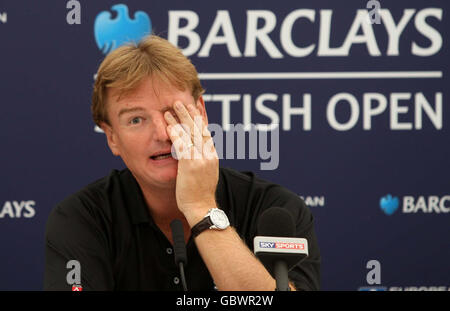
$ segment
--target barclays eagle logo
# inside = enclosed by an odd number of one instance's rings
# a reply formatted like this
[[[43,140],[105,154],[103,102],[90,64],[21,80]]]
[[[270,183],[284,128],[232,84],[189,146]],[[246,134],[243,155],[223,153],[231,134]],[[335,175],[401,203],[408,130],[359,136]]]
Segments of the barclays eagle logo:
[[[386,215],[391,215],[398,209],[399,205],[399,201],[398,197],[393,197],[389,194],[380,199],[380,207]]]
[[[111,13],[108,11],[102,11],[97,16],[94,23],[94,34],[97,45],[103,54],[107,54],[123,44],[129,42],[137,42],[145,36],[150,34],[152,29],[151,21],[149,17],[145,12],[141,11],[136,12],[133,19],[130,18],[128,12],[128,7],[123,4],[118,4],[111,7],[111,10],[118,12],[116,18],[111,19]]]

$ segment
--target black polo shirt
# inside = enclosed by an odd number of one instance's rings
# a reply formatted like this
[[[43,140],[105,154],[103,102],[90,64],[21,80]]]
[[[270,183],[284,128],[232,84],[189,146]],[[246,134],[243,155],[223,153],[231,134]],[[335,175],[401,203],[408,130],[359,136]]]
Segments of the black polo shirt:
[[[81,285],[84,290],[182,290],[178,267],[175,265],[172,245],[154,222],[149,212],[138,184],[128,168],[121,171],[114,170],[107,176],[87,186],[80,191],[68,197],[53,209],[48,219],[45,239],[46,243],[45,248],[46,261],[44,283],[44,290],[72,290],[66,279],[72,267],[65,267],[70,260],[77,260],[80,264]],[[309,257],[291,270],[288,276],[298,289],[311,290],[318,290],[320,282],[320,254],[314,229],[312,214],[298,195],[280,186],[261,179],[250,172],[239,172],[226,168],[220,168],[219,180],[216,193],[217,205],[225,211],[232,225],[251,250],[253,250],[253,239],[256,234],[258,216],[266,209],[273,206],[284,207],[292,213],[296,222],[297,236],[308,240],[309,250]],[[188,263],[185,269],[186,281],[189,290],[214,290],[214,284],[208,270],[199,254],[194,241],[191,237],[187,244]]]

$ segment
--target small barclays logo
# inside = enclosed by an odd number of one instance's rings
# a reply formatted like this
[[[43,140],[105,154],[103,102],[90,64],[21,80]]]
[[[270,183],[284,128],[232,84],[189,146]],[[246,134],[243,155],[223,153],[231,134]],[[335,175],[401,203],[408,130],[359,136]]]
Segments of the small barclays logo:
[[[152,28],[151,20],[146,12],[140,11],[135,12],[134,19],[130,18],[127,5],[123,4],[117,4],[111,7],[111,10],[117,12],[117,16],[112,20],[112,14],[108,11],[102,11],[97,16],[94,23],[94,33],[96,42],[99,49],[106,55],[123,44],[130,42],[137,42],[145,36],[151,34]]]
[[[399,206],[399,199],[400,198],[391,196],[391,194],[388,194],[380,199],[380,207],[385,214],[387,215],[391,215],[394,213],[395,213]]]

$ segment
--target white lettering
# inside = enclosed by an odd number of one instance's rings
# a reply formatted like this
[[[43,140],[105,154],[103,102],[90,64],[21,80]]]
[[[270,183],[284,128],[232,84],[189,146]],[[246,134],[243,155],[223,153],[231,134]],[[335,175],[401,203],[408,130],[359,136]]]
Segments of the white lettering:
[[[256,43],[258,40],[272,58],[283,58],[283,56],[276,46],[270,38],[268,34],[272,32],[276,25],[276,16],[273,12],[266,10],[248,10],[247,13],[247,20],[246,43],[244,54],[247,57],[256,57]],[[257,28],[258,22],[260,19],[264,20],[264,26],[259,29]]]
[[[226,45],[229,53],[231,57],[241,57],[241,53],[238,46],[229,13],[229,11],[225,10],[218,10],[216,17],[208,35],[203,46],[200,51],[198,55],[200,57],[207,57],[210,55],[210,51],[213,45],[224,44]],[[218,36],[221,29],[223,33],[223,36]]]
[[[385,27],[388,34],[389,42],[388,40],[387,55],[390,56],[399,56],[399,43],[401,35],[408,23],[410,21],[416,10],[414,9],[405,9],[402,18],[396,26],[390,11],[386,9],[380,9],[380,15],[383,21]]]
[[[297,107],[293,108],[291,105],[291,98],[290,94],[283,94],[282,100],[283,104],[283,130],[287,131],[291,131],[291,115],[303,115],[303,130],[307,131],[311,131],[311,122],[312,118],[311,107],[311,94],[303,94],[303,107]]]
[[[414,210],[414,197],[410,196],[404,196],[403,199],[403,213],[412,213]]]
[[[34,208],[35,204],[35,201],[30,200],[28,201],[6,201],[0,211],[0,218],[5,218],[3,217],[8,216],[11,218],[22,218],[20,217],[30,218],[34,217],[35,213],[36,213]]]
[[[417,201],[416,204],[415,209],[415,213],[417,213],[419,209],[423,211],[424,213],[428,213],[426,204],[425,199],[423,196],[420,196]]]
[[[269,93],[265,93],[267,94],[262,94],[257,97],[255,101],[255,107],[258,112],[267,117],[272,121],[267,124],[257,124],[256,126],[257,130],[262,131],[269,131],[273,130],[278,127],[279,121],[279,117],[277,113],[273,110],[264,105],[264,103],[269,101],[272,102],[276,102],[278,98],[277,94]]]
[[[21,216],[21,212],[25,205],[25,203],[24,201],[16,202],[18,201],[14,201],[12,202],[15,210],[15,216],[16,218],[20,218]]]
[[[423,35],[428,38],[431,42],[430,46],[425,48],[420,46],[415,42],[412,43],[412,47],[411,51],[413,55],[422,56],[430,56],[436,54],[441,49],[443,41],[440,33],[435,29],[426,23],[426,18],[430,16],[437,18],[438,20],[442,20],[442,9],[434,8],[428,8],[420,11],[416,14],[415,21],[415,26],[418,31]]]
[[[312,54],[317,45],[317,57],[349,56],[351,48],[357,44],[365,44],[369,56],[377,57],[382,55],[377,40],[388,41],[384,54],[388,56],[400,56],[400,44],[410,44],[404,40],[409,40],[411,45],[410,54],[417,56],[431,56],[437,53],[442,49],[443,41],[442,34],[426,20],[432,18],[442,22],[443,12],[442,8],[427,8],[419,10],[412,8],[404,9],[402,15],[395,19],[390,10],[377,8],[370,11],[363,9],[356,10],[352,23],[347,32],[339,35],[345,38],[341,45],[331,47],[332,37],[332,28],[335,36],[335,24],[340,22],[339,18],[333,19],[333,10],[329,9],[316,10],[310,9],[297,9],[290,12],[281,20],[277,20],[277,15],[269,10],[246,10],[246,16],[245,33],[242,38],[245,47],[243,55],[240,51],[230,14],[228,10],[218,10],[202,47],[202,41],[196,29],[199,24],[200,18],[196,12],[188,10],[169,10],[168,40],[175,45],[180,47],[185,55],[189,56],[198,52],[198,57],[210,57],[213,46],[218,45],[225,45],[231,57],[257,57],[259,43],[263,49],[273,59],[284,58],[283,52],[292,57],[305,57]],[[318,27],[318,41],[299,44],[300,40],[296,34],[314,31],[313,27]],[[376,24],[382,21],[386,30],[385,36],[380,32],[374,33],[373,13],[377,16]],[[404,33],[413,20],[417,32],[416,37],[405,38]],[[0,22],[6,23],[7,17],[6,13],[0,13]],[[418,41],[417,36],[424,36],[429,43]],[[307,20],[311,24],[306,26],[298,20]],[[274,32],[280,21],[280,30],[278,34]],[[282,46],[277,46],[277,35]],[[321,20],[316,24],[316,17]]]
[[[401,107],[399,107],[399,100],[405,100],[410,99],[411,95],[410,93],[392,93],[390,97],[390,128],[393,130],[408,130],[412,129],[412,124],[408,122],[404,122],[400,123],[398,119],[398,115],[401,114],[405,114],[409,111],[407,106]]]
[[[0,212],[0,218],[4,218],[7,214],[10,218],[14,218],[14,210],[10,201],[6,201],[4,205],[3,206],[2,210]]]
[[[306,18],[314,23],[315,19],[315,11],[310,9],[300,9],[294,11],[287,15],[281,26],[280,37],[281,44],[286,53],[294,57],[303,57],[311,54],[315,47],[315,44],[312,44],[306,47],[301,48],[295,45],[292,40],[292,29],[295,22],[300,18]]]
[[[184,55],[188,56],[192,55],[196,53],[200,47],[201,43],[200,36],[193,30],[198,26],[199,22],[199,18],[196,12],[184,10],[178,11],[169,11],[168,39],[172,44],[179,47],[182,51]],[[179,37],[184,37],[188,39],[188,43],[187,47],[183,47],[179,46]],[[187,24],[184,27],[180,28],[180,23],[181,19],[187,20]]]
[[[444,213],[449,213],[450,211],[450,205],[448,206],[445,205],[446,200],[447,201],[450,201],[450,197],[448,194],[447,196],[443,196],[440,200],[439,204],[440,210]]]
[[[439,92],[435,94],[435,111],[426,99],[422,92],[415,94],[415,129],[422,129],[422,117],[423,111],[426,113],[430,120],[432,122],[436,129],[441,130],[442,128],[443,113],[442,102],[442,94],[443,93]]]
[[[431,196],[429,197],[428,198],[428,210],[430,213],[433,212],[439,213],[441,212],[438,205],[439,203],[439,197],[437,196]]]
[[[30,218],[34,217],[35,213],[36,213],[34,208],[35,204],[35,201],[30,201],[32,200],[25,202],[25,208],[26,212],[22,215],[26,218]]]
[[[231,107],[230,106],[231,102],[235,101],[239,101],[241,97],[239,94],[218,94],[210,95],[204,94],[206,95],[203,95],[204,100],[208,102],[209,101],[216,102],[218,101],[222,103],[222,122],[223,130],[227,132],[230,128],[231,123],[230,118],[230,111]]]
[[[310,207],[321,207],[325,206],[325,197],[323,196],[305,196],[307,197],[300,196],[301,199],[304,200],[305,204]]]
[[[378,47],[373,29],[372,24],[367,22],[369,19],[369,14],[367,10],[358,10],[356,17],[349,31],[342,47],[342,52],[345,55],[349,55],[349,51],[352,45],[356,43],[362,44],[365,43],[367,47],[368,51],[371,56],[381,56],[381,53]],[[358,34],[361,29],[363,33],[362,36]]]
[[[387,101],[386,97],[382,94],[378,93],[365,93],[363,97],[363,130],[371,130],[371,121],[372,117],[380,114],[386,110],[387,105]],[[372,108],[372,101],[377,101],[378,105]]]
[[[450,207],[447,207],[445,203],[446,201],[450,201],[450,196],[447,195],[442,197],[436,196],[429,196],[427,197],[423,196],[419,196],[416,201],[415,198],[411,196],[405,196],[403,199],[403,213],[418,213],[419,211],[423,213],[450,213]]]
[[[357,100],[352,94],[346,93],[338,93],[331,98],[328,104],[326,113],[328,122],[331,127],[336,130],[341,131],[345,131],[349,130],[355,126],[358,120],[359,114],[359,105]],[[345,102],[349,104],[350,108],[350,117],[348,121],[344,123],[339,123],[336,118],[336,107],[339,102]]]
[[[332,10],[320,10],[320,26],[319,39],[318,52],[318,56],[341,56],[345,55],[345,51],[341,48],[332,48],[329,46],[330,42],[331,24],[331,20],[333,12]]]
[[[389,113],[389,129],[394,130],[423,130],[424,119],[428,119],[434,128],[440,131],[443,127],[443,104],[442,91],[434,94],[434,102],[427,99],[424,93],[400,93],[394,92],[390,94],[374,93],[362,93],[361,103],[352,93],[336,93],[329,99],[326,109],[326,120],[331,128],[340,131],[347,131],[356,127],[361,117],[362,129],[366,131],[372,130],[373,119],[385,113]],[[280,124],[283,131],[289,131],[297,127],[304,131],[312,131],[312,94],[308,93],[301,94],[301,103],[297,107],[291,94],[262,93],[254,97],[250,94],[203,94],[204,101],[218,102],[222,103],[222,126],[225,131],[229,130],[231,124],[242,123],[245,131],[250,131],[252,123],[256,123],[256,130],[261,131],[272,131]],[[231,120],[231,107],[241,110],[242,119]],[[262,116],[269,119],[267,123],[252,122],[253,115],[256,111],[256,116]],[[300,125],[294,125],[295,116],[299,116]]]

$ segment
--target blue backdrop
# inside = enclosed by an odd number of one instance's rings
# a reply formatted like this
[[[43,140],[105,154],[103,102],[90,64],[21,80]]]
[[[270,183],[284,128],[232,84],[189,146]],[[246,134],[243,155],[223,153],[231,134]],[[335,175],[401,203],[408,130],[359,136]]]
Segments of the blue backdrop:
[[[1,0],[0,5],[0,135],[2,162],[0,197],[0,290],[41,290],[43,281],[45,224],[51,208],[65,197],[124,164],[110,153],[104,135],[96,131],[90,112],[90,98],[95,71],[105,54],[124,38],[133,38],[149,30],[177,44],[197,67],[204,87],[209,121],[226,128],[228,124],[279,124],[279,150],[273,149],[270,156],[277,166],[265,171],[260,164],[269,161],[260,153],[256,159],[221,159],[221,165],[241,170],[253,170],[261,177],[283,185],[304,198],[315,216],[315,224],[322,256],[322,290],[357,290],[375,286],[382,290],[450,289],[450,241],[449,237],[450,195],[450,145],[448,92],[450,67],[448,2],[435,0],[359,1],[237,1],[218,2],[212,1],[31,1]],[[368,282],[367,274],[374,270],[366,265],[371,259],[379,263],[380,282]]]

